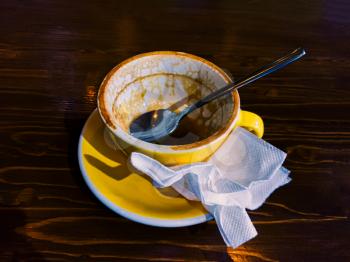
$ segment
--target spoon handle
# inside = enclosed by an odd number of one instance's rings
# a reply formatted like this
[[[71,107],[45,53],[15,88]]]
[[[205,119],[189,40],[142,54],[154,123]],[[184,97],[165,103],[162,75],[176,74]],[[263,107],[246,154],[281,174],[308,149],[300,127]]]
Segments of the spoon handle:
[[[293,62],[305,55],[305,51],[303,48],[299,48],[286,55],[280,58],[269,64],[264,66],[236,83],[231,83],[217,90],[200,100],[199,100],[179,113],[180,119],[186,115],[212,101],[213,100],[232,92],[237,89],[257,80],[262,77],[280,69]]]

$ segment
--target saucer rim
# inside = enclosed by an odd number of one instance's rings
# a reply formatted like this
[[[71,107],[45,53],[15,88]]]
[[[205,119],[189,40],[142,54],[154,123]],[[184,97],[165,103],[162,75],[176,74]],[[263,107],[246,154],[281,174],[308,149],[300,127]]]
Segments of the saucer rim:
[[[83,135],[88,127],[90,122],[95,114],[99,114],[97,107],[89,116],[85,122],[84,126],[81,132],[79,137],[78,150],[78,158],[80,170],[85,182],[88,187],[98,200],[111,210],[116,213],[126,218],[139,223],[152,226],[161,227],[181,227],[194,225],[209,221],[213,219],[212,215],[208,214],[196,217],[181,219],[164,219],[154,218],[143,216],[133,212],[128,211],[120,207],[108,199],[96,188],[94,184],[89,177],[85,168],[83,161],[83,153],[82,149],[83,139]]]

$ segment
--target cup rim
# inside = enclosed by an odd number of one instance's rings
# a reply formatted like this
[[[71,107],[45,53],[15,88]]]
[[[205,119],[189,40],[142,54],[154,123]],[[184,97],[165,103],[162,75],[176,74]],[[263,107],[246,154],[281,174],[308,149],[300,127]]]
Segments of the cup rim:
[[[115,135],[129,144],[136,145],[140,148],[146,148],[153,151],[170,152],[179,152],[196,150],[212,143],[217,140],[236,125],[235,124],[238,119],[238,115],[240,108],[240,98],[237,90],[231,93],[234,108],[230,118],[225,125],[215,132],[215,133],[208,137],[190,144],[176,145],[164,145],[156,144],[144,141],[132,136],[120,128],[117,128],[111,120],[106,108],[104,96],[105,96],[107,88],[112,77],[121,67],[133,61],[144,57],[158,55],[169,55],[186,57],[198,61],[207,65],[220,75],[226,83],[232,82],[232,78],[222,69],[213,63],[205,59],[195,55],[183,52],[175,51],[154,51],[139,54],[131,57],[118,64],[110,70],[101,83],[98,93],[97,100],[98,110],[103,121],[110,131]]]

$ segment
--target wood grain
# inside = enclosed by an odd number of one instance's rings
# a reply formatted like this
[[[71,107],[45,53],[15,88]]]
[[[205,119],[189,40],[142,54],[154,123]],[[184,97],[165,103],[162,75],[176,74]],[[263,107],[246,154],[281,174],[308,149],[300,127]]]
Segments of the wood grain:
[[[259,1],[92,1],[39,1],[2,0],[0,6],[0,123],[0,261],[255,261],[350,261],[349,219],[350,209],[350,91],[349,87],[350,77],[350,3],[344,0],[280,1],[273,0]],[[114,65],[131,56],[142,52],[158,50],[179,50],[201,56],[228,70],[238,78],[298,46],[302,46],[309,52],[305,58],[241,91],[242,108],[259,114],[264,118],[266,128],[265,139],[289,153],[285,165],[292,171],[293,182],[273,194],[262,207],[250,213],[259,233],[257,237],[235,250],[226,248],[214,222],[184,228],[170,229],[149,227],[129,221],[109,211],[93,197],[82,180],[76,157],[77,140],[85,120],[96,106],[96,94],[103,77]]]

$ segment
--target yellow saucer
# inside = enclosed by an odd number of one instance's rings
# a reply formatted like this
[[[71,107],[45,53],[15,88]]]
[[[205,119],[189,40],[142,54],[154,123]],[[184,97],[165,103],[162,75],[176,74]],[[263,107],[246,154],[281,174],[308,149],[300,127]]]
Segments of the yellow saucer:
[[[127,157],[120,151],[116,150],[109,145],[107,138],[104,134],[105,127],[96,109],[87,120],[80,136],[78,155],[80,167],[83,176],[87,184],[96,197],[105,205],[118,214],[137,222],[153,226],[170,227],[178,227],[198,224],[206,221],[212,219],[211,215],[207,212],[199,202],[189,201],[179,195],[170,188],[162,189],[155,188],[147,177],[132,172],[128,167]]]

